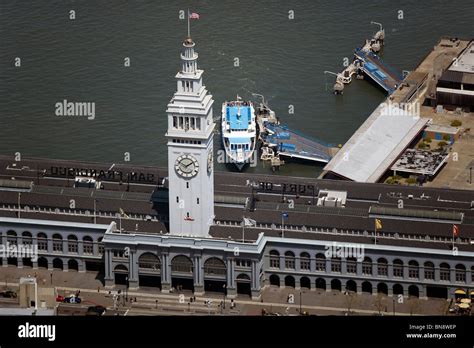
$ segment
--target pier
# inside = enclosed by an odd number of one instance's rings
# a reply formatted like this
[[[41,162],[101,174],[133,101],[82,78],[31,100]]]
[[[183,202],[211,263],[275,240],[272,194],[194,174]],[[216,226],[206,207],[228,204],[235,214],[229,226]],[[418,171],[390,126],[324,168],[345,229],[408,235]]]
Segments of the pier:
[[[272,148],[277,155],[290,158],[294,158],[323,163],[328,163],[332,157],[330,147],[316,139],[312,139],[294,130],[289,129],[288,126],[279,124],[266,122],[265,124],[266,133],[261,138],[265,146]]]
[[[371,79],[385,91],[390,95],[396,90],[403,80],[403,76],[383,62],[377,53],[380,51],[384,44],[385,36],[385,32],[381,24],[376,22],[370,22],[379,26],[380,28],[370,40],[366,40],[364,46],[355,49],[353,62],[346,67],[342,72],[336,73],[329,71],[325,71],[325,74],[331,74],[336,76],[336,80],[333,89],[335,94],[343,94],[344,85],[352,82],[353,75],[356,75],[358,79],[363,79],[364,75]]]
[[[337,149],[316,139],[313,139],[294,130],[289,129],[289,127],[280,123],[273,110],[271,110],[265,102],[263,96],[258,95],[262,97],[262,102],[256,109],[256,118],[259,131],[259,141],[262,143],[260,159],[264,161],[270,161],[273,169],[276,169],[285,163],[280,157],[292,158],[321,163],[328,163],[337,151]]]

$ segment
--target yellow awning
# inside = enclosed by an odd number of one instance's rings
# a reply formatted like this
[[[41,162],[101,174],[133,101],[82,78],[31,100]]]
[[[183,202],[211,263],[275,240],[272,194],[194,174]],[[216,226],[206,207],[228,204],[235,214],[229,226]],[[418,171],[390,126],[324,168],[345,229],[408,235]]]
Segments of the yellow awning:
[[[465,291],[461,289],[457,289],[459,290],[455,290],[455,294],[464,295],[466,295],[466,291]]]

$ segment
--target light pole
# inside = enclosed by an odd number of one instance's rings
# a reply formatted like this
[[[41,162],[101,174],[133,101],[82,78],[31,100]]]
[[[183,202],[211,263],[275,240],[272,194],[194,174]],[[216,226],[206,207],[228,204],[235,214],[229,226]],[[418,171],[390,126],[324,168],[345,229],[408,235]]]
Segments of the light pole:
[[[223,287],[224,292],[223,295],[223,309],[225,309],[226,293],[226,284],[224,284]]]
[[[97,222],[96,215],[96,200],[94,197],[94,224],[98,223]]]
[[[126,287],[125,292],[126,300],[128,303],[128,294],[129,280],[127,275],[126,280]]]
[[[18,195],[18,217],[20,220],[21,216],[21,203],[20,205],[21,197],[21,192],[19,192]]]
[[[299,312],[301,316],[302,314],[302,291],[300,291],[299,306]]]

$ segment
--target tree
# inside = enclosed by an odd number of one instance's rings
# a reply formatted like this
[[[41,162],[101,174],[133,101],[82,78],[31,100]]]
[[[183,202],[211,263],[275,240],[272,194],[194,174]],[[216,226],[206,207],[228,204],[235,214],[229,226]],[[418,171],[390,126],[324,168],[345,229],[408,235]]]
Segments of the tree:
[[[374,305],[378,311],[379,316],[381,313],[386,307],[385,297],[384,297],[383,293],[378,293],[375,300]]]
[[[357,303],[357,296],[355,292],[353,291],[346,291],[344,296],[345,298],[347,309],[349,315],[353,306],[353,305]]]
[[[410,314],[411,315],[412,315],[420,311],[421,308],[420,301],[418,298],[414,297],[410,297],[407,302]]]

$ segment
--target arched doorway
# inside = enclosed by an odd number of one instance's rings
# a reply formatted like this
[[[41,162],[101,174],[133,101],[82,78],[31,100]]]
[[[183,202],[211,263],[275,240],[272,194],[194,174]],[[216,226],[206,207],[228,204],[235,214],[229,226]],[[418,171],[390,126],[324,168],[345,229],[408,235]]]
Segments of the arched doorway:
[[[21,259],[23,260],[22,261],[23,267],[31,267],[31,268],[33,267],[32,258],[30,257],[25,257]]]
[[[138,260],[139,266],[139,287],[148,287],[161,288],[161,260],[157,255],[150,252],[145,253],[141,254]]]
[[[408,295],[414,297],[419,297],[419,290],[418,286],[414,285],[410,285],[408,288]]]
[[[128,273],[128,268],[124,265],[118,265],[114,268],[114,272],[115,284],[118,285],[127,285],[127,280],[129,272]]]
[[[355,292],[357,292],[357,285],[355,281],[353,280],[348,280],[346,283],[346,291]]]
[[[61,259],[57,258],[56,257],[53,261],[53,267],[54,269],[58,269],[63,270],[63,261]]]
[[[393,294],[396,295],[403,295],[403,289],[402,285],[398,284],[394,284],[393,287]]]
[[[383,283],[379,283],[377,286],[377,291],[378,293],[382,293],[386,295],[388,295],[388,288],[387,284]]]
[[[302,288],[311,289],[311,283],[309,278],[307,277],[301,277],[300,280],[300,287]]]
[[[250,277],[246,274],[242,273],[237,276],[236,280],[237,290],[237,294],[245,295],[251,297],[251,281]]]
[[[331,290],[340,291],[341,291],[341,281],[338,279],[333,279],[331,282]]]
[[[324,290],[325,292],[326,288],[326,283],[325,279],[321,278],[317,278],[316,281],[316,289]]]
[[[227,274],[227,270],[224,261],[216,257],[212,257],[207,259],[204,263],[204,283],[205,291],[209,292],[226,293]]]
[[[176,255],[171,261],[171,275],[172,287],[182,290],[187,290],[194,291],[194,286],[193,273],[194,269],[192,260],[188,257],[184,255]]]
[[[72,259],[71,258],[68,262],[68,270],[71,271],[78,271],[78,262],[76,260]]]
[[[278,275],[272,274],[272,276],[271,274],[269,278],[270,282],[270,285],[273,286],[280,287],[280,279]]]
[[[366,281],[362,283],[362,291],[363,293],[367,293],[372,294],[373,290],[372,284],[370,282]]]
[[[292,276],[286,276],[285,279],[285,287],[295,288],[295,278]]]
[[[38,260],[38,268],[40,268],[47,269],[48,267],[48,262],[46,258],[44,257],[39,257]]]

